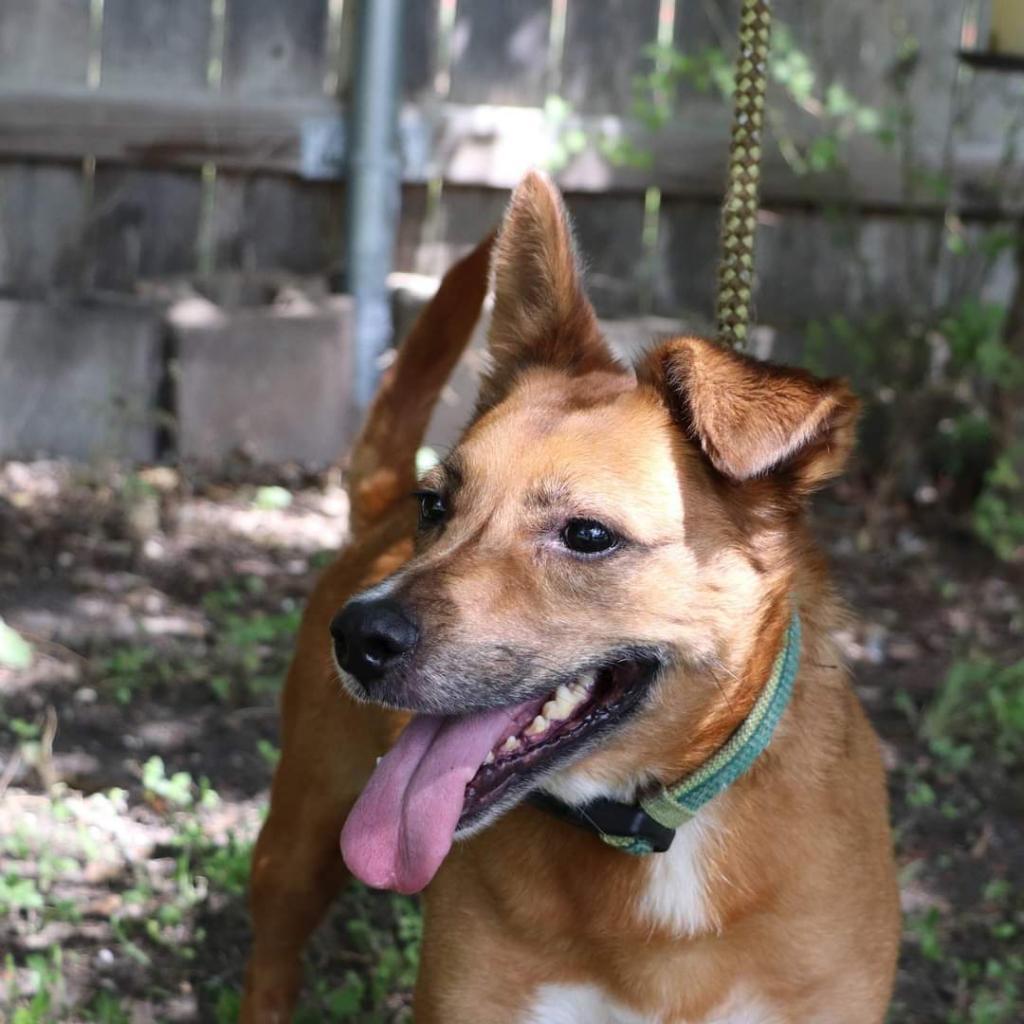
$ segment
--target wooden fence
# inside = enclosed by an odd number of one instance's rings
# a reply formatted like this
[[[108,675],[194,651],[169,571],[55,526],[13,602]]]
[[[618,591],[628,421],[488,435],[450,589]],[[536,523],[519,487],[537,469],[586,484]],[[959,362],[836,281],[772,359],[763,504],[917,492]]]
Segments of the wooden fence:
[[[350,78],[355,0],[0,0],[0,298],[17,303],[135,301],[153,294],[154,283],[187,280],[213,294],[258,299],[284,274],[321,278],[336,287],[344,275],[344,116]],[[728,111],[722,99],[685,86],[671,122],[655,130],[635,115],[635,77],[654,68],[650,48],[656,42],[692,56],[714,46],[732,54],[738,0],[406,0],[402,128],[405,176],[396,268],[434,273],[496,223],[510,187],[529,166],[551,166],[566,190],[599,312],[610,316],[647,312],[705,322],[710,314],[717,216],[728,137]],[[1007,79],[967,78],[958,60],[964,0],[777,0],[776,12],[816,75],[804,106],[775,92],[777,144],[767,146],[758,305],[761,320],[783,331],[833,310],[907,301],[919,247],[930,245],[950,212],[982,223],[1007,216],[1007,134],[1020,128],[1021,87]],[[919,158],[911,181],[900,151],[860,132],[843,141],[841,165],[821,174],[798,175],[785,142],[810,139],[822,126],[814,106],[837,85],[878,111],[913,109],[913,122],[897,122]],[[951,191],[920,185],[942,169],[951,172]],[[75,359],[74,319],[64,322],[66,358]]]

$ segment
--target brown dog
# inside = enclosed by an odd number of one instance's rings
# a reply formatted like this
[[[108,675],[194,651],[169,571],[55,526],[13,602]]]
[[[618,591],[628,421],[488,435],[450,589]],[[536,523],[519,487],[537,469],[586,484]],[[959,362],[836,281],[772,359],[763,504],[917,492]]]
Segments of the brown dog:
[[[345,861],[369,884],[415,892],[430,882],[415,1019],[422,1024],[872,1024],[884,1018],[896,960],[899,920],[880,752],[830,639],[842,615],[802,519],[807,496],[842,468],[853,442],[856,401],[842,384],[755,361],[686,337],[656,347],[634,372],[621,367],[607,349],[581,287],[561,199],[545,178],[533,174],[517,189],[494,248],[490,369],[472,422],[455,451],[417,485],[412,461],[435,398],[469,335],[486,291],[489,242],[454,267],[412,332],[376,401],[352,462],[352,542],[318,584],[304,619],[284,698],[283,747],[269,814],[253,859],[252,904],[255,935],[242,1013],[245,1022],[285,1021],[297,994],[302,946],[347,874],[337,847],[342,826]],[[328,635],[330,626],[346,691],[340,693]]]

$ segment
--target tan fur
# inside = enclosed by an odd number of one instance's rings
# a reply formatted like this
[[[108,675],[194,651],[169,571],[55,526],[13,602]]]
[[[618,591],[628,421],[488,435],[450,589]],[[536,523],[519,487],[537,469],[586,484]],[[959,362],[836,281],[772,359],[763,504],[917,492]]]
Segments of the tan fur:
[[[801,611],[806,639],[793,700],[766,754],[715,805],[715,830],[706,852],[708,932],[686,935],[643,909],[652,860],[630,857],[532,808],[520,806],[453,850],[426,894],[426,930],[415,1006],[418,1024],[500,1024],[521,1021],[539,984],[598,984],[608,998],[666,1024],[705,1021],[738,991],[754,991],[780,1022],[872,1024],[883,1019],[894,972],[899,924],[883,774],[875,737],[853,694],[831,638],[844,616],[801,518],[805,494],[841,469],[852,442],[855,401],[842,384],[756,363],[695,339],[676,339],[654,351],[635,375],[615,365],[580,287],[568,229],[556,191],[543,178],[531,175],[515,195],[494,254],[493,370],[485,382],[480,409],[448,467],[434,471],[429,483],[449,494],[454,510],[443,532],[413,541],[414,511],[389,498],[382,516],[364,499],[359,536],[322,578],[307,609],[284,699],[284,742],[268,820],[254,855],[252,900],[255,935],[242,1018],[246,1022],[285,1021],[296,994],[301,946],[344,878],[336,841],[348,809],[405,718],[343,697],[331,668],[327,623],[347,597],[404,564],[398,597],[415,611],[432,651],[470,667],[479,653],[503,645],[570,669],[618,635],[672,646],[681,656],[638,714],[564,774],[615,790],[652,779],[670,782],[707,760],[747,715],[771,669],[793,604]],[[616,557],[583,565],[566,561],[553,541],[560,523],[573,516],[598,517],[632,540]],[[456,329],[436,339],[446,360],[464,341],[482,296],[481,260],[455,267],[439,297],[468,296]],[[351,484],[358,495],[375,475],[407,479],[412,436],[408,434],[398,463],[357,451],[352,466],[372,468]],[[400,396],[393,394],[374,415],[396,417]],[[384,438],[372,419],[364,437]]]

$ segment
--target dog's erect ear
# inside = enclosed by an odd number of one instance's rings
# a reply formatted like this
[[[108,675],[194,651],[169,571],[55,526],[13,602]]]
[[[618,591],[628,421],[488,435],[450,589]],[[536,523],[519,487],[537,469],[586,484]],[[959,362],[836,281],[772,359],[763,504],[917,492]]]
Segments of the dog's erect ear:
[[[648,355],[639,377],[659,388],[678,422],[703,451],[718,472],[738,483],[780,471],[798,492],[808,492],[841,472],[854,445],[858,401],[842,381],[817,378],[806,371],[767,364],[708,341],[688,337],[667,342]]]
[[[594,312],[583,291],[567,215],[557,189],[545,175],[532,171],[514,191],[495,245],[492,265],[494,304],[488,340],[491,366],[481,383],[479,409],[489,408],[502,398],[523,368],[538,365],[552,366],[576,374],[602,369],[620,369],[600,333]]]

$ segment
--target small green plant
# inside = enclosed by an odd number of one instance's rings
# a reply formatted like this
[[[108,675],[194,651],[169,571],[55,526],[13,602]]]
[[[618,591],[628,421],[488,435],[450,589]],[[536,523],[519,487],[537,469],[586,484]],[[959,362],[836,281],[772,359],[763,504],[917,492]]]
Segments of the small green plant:
[[[839,82],[829,81],[815,66],[809,54],[798,45],[790,26],[777,21],[773,33],[768,75],[789,104],[769,104],[766,114],[781,153],[796,175],[814,174],[843,168],[843,145],[854,136],[867,135],[891,142],[896,112],[862,103]],[[681,87],[730,99],[735,89],[733,58],[718,47],[708,47],[694,53],[683,53],[673,45],[654,44],[645,51],[652,69],[634,79],[633,116],[650,131],[661,131],[679,115],[686,98],[680,98]],[[649,167],[650,155],[625,139],[609,139],[602,150],[614,162]],[[815,130],[811,138],[804,140],[786,123],[792,113],[815,118]]]
[[[274,744],[267,740],[261,738],[257,743],[257,749],[266,764],[272,769],[275,769],[280,759],[280,751]]]
[[[206,877],[211,888],[217,891],[238,897],[243,896],[248,886],[252,847],[252,843],[241,840],[231,833],[225,845],[214,845],[204,838],[200,843],[193,843],[190,852],[193,871]]]
[[[169,669],[159,657],[157,652],[151,647],[126,647],[116,651],[100,663],[98,667],[106,687],[120,704],[127,705],[138,695],[145,692],[155,679],[163,678],[169,673]]]
[[[1019,474],[1018,467],[1024,465],[1024,442],[1003,452],[986,474],[983,489],[973,508],[972,519],[975,532],[999,557],[1008,560],[1017,558],[1024,550],[1024,483]]]
[[[1016,1024],[1020,1019],[1021,996],[1024,991],[1024,958],[1016,954],[1003,957],[992,957],[976,960],[954,959],[953,964],[961,993],[961,1001],[966,1004],[966,1012],[955,1011],[949,1018],[950,1024]]]
[[[908,930],[916,939],[922,954],[927,959],[937,962],[943,960],[943,945],[941,933],[941,919],[937,907],[931,907],[923,912],[908,919]]]
[[[966,767],[974,750],[983,748],[991,752],[1003,765],[1017,764],[1024,755],[1024,660],[1002,666],[986,655],[955,661],[923,719],[922,731],[936,753],[957,768]]]
[[[13,910],[41,910],[45,904],[44,898],[34,879],[20,877],[14,874],[8,874],[0,877],[0,913],[7,913]]]
[[[144,764],[142,780],[143,787],[147,794],[176,808],[191,808],[196,802],[196,790],[199,790],[199,800],[210,799],[208,787],[202,783],[197,787],[189,773],[180,771],[168,777],[163,759],[155,755]],[[216,800],[216,793],[211,798]]]
[[[216,659],[219,663],[231,666],[245,692],[254,695],[273,694],[279,690],[284,672],[286,651],[289,641],[297,630],[302,612],[295,608],[276,614],[258,612],[248,615],[229,613],[219,622],[216,637]],[[211,683],[220,699],[226,700],[233,690],[232,682],[227,676],[215,678]]]
[[[17,718],[13,718],[8,721],[7,725],[21,743],[32,742],[38,740],[41,732],[41,727],[39,723]]]
[[[28,955],[23,973],[23,979],[20,983],[13,957],[7,955],[4,961],[5,973],[9,979],[7,994],[7,1004],[14,1008],[9,1024],[56,1024],[60,1019],[59,1014],[65,999],[63,972],[63,955],[60,947],[54,946],[46,954],[40,953]]]
[[[100,992],[91,1002],[86,1012],[86,1019],[97,1024],[130,1024],[130,1015],[121,1005],[118,999],[108,992]]]
[[[296,1016],[297,1024],[311,1024],[322,1021],[353,1022],[367,1020],[363,1009],[367,992],[367,985],[360,975],[351,970],[346,973],[341,985],[333,985],[322,979],[315,981],[312,1002],[316,1003],[316,1007],[303,1007]]]
[[[214,1002],[214,1013],[216,1024],[237,1024],[241,1007],[241,997],[234,988],[221,988],[217,992]]]

